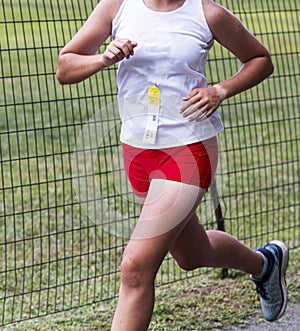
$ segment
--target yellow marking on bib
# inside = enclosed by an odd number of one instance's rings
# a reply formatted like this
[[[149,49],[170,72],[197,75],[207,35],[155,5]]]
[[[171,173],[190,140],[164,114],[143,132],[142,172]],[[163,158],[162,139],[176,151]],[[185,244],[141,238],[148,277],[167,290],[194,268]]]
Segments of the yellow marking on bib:
[[[159,106],[160,102],[160,91],[158,87],[154,86],[149,86],[148,91],[148,101],[149,105],[158,106]]]

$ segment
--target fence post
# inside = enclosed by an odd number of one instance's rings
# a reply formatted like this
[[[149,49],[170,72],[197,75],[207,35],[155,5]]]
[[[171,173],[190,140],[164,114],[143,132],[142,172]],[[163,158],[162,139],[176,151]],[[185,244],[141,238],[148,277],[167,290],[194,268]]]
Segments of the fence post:
[[[222,212],[222,210],[220,204],[219,196],[217,188],[216,183],[215,177],[214,177],[211,184],[210,190],[210,194],[212,201],[214,209],[215,216],[217,224],[217,229],[221,231],[225,232],[225,227],[224,218]],[[221,277],[222,279],[227,277],[228,275],[228,270],[227,268],[223,268],[221,273]]]

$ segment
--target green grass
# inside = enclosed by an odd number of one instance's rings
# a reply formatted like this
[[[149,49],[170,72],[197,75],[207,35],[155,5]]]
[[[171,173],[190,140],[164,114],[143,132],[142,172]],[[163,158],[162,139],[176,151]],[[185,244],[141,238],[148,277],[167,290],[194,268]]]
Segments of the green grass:
[[[89,218],[85,210],[96,207],[98,223],[107,222],[117,230],[124,225],[124,217],[131,219],[137,216],[140,209],[121,194],[113,176],[121,169],[115,152],[118,141],[113,103],[116,94],[114,71],[105,71],[83,83],[73,86],[59,86],[54,77],[59,49],[73,36],[95,4],[53,1],[46,5],[41,0],[12,2],[5,0],[3,6],[7,24],[1,23],[1,59],[0,128],[0,308],[0,324],[47,314],[49,317],[23,323],[20,329],[55,330],[81,329],[86,326],[92,330],[106,330],[116,302],[107,300],[116,296],[119,276],[118,271],[122,250],[126,242],[124,238],[111,236],[95,225],[95,217]],[[263,41],[271,51],[275,67],[274,75],[258,87],[224,103],[221,111],[226,129],[220,138],[222,154],[217,179],[223,196],[222,203],[226,229],[254,248],[276,237],[285,240],[292,248],[299,247],[299,134],[300,130],[299,107],[299,31],[295,31],[299,10],[293,2],[272,1],[272,12],[266,12],[266,2],[255,3],[259,12],[254,16],[247,14],[247,9],[253,7],[253,1],[221,1],[240,14],[243,20]],[[175,330],[186,330],[200,321],[203,327],[240,320],[252,313],[253,296],[246,298],[241,311],[235,312],[236,305],[230,311],[222,301],[223,293],[231,299],[249,291],[243,277],[222,281],[214,277],[215,273],[201,277],[195,272],[195,278],[159,288],[158,301],[151,328],[155,330],[163,330],[170,326]],[[106,127],[98,127],[100,132],[111,126],[113,130],[102,139],[93,141],[106,149],[97,148],[94,163],[90,164],[94,182],[102,195],[98,201],[78,204],[75,175],[73,148],[80,146],[79,135],[84,125],[94,114],[98,114],[97,120],[109,120]],[[208,62],[207,76],[210,83],[215,83],[232,74],[240,64],[216,44]],[[186,278],[186,274],[178,269],[168,257],[159,274],[156,282],[160,285]],[[202,221],[208,229],[217,227],[206,202],[200,206]],[[120,222],[111,223],[116,214],[108,212],[107,205],[121,216]],[[59,315],[54,313],[71,309],[78,306],[85,306]],[[216,309],[211,309],[216,295],[219,299]],[[241,285],[231,293],[233,286],[236,282]],[[85,304],[103,300],[92,307]],[[257,301],[253,304],[257,312]]]

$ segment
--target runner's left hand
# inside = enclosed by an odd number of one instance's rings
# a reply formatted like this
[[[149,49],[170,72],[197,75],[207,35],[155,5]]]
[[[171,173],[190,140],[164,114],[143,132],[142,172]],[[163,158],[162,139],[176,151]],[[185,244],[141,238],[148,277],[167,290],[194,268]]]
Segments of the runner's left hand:
[[[218,90],[215,86],[207,88],[197,88],[193,89],[191,93],[181,99],[186,102],[180,110],[180,112],[184,117],[188,117],[189,121],[203,121],[214,113],[223,100],[223,99]]]

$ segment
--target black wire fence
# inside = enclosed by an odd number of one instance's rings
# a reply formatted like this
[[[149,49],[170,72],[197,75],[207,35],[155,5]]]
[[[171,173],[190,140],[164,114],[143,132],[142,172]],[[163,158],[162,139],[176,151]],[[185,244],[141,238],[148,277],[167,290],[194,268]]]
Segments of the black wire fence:
[[[119,119],[116,109],[115,67],[108,69],[77,85],[60,87],[55,78],[59,51],[77,31],[98,1],[44,0],[3,0],[1,4],[0,28],[1,33],[0,140],[0,325],[7,324],[57,312],[112,298],[117,295],[121,254],[139,211],[124,177],[119,150]],[[207,229],[218,228],[229,231],[254,249],[274,238],[284,240],[291,249],[300,246],[299,180],[300,170],[300,111],[300,50],[300,1],[223,0],[219,2],[233,11],[270,50],[275,67],[274,75],[257,87],[225,102],[220,110],[226,129],[220,136],[220,164],[211,193],[199,208],[199,215]],[[207,71],[208,82],[213,85],[238,70],[239,62],[217,43],[210,55]],[[167,256],[156,281],[160,285],[199,275],[207,270],[187,273],[179,270],[171,258]]]

